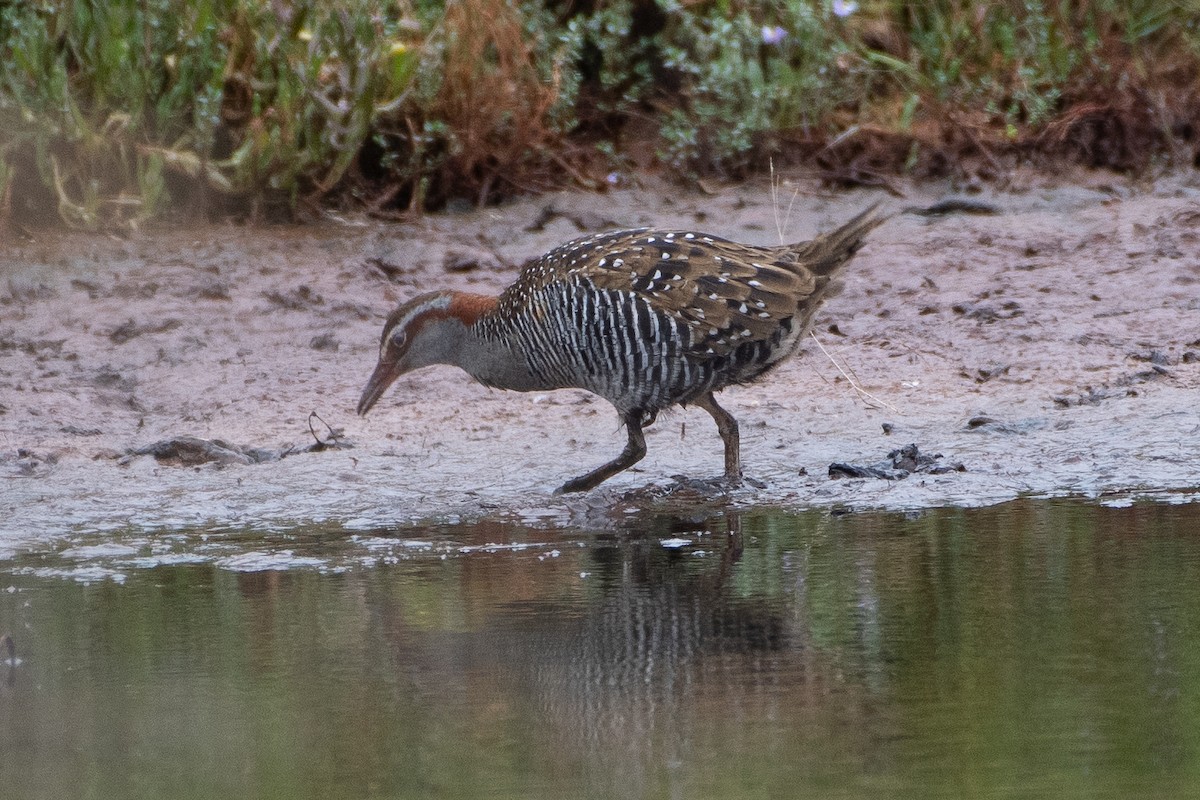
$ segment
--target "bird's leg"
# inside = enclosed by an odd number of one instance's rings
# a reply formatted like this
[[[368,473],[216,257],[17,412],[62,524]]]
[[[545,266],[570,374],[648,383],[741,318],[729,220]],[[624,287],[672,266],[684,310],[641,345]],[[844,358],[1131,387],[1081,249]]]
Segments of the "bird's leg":
[[[628,441],[622,453],[615,459],[582,476],[568,481],[555,492],[557,494],[590,490],[612,476],[630,467],[642,459],[646,454],[645,438],[642,429],[643,415],[642,411],[633,411],[623,415],[623,420],[628,432]]]
[[[736,419],[717,403],[712,392],[708,392],[699,399],[691,402],[697,406],[705,410],[713,417],[725,447],[725,479],[731,483],[736,484],[741,483],[739,426]]]

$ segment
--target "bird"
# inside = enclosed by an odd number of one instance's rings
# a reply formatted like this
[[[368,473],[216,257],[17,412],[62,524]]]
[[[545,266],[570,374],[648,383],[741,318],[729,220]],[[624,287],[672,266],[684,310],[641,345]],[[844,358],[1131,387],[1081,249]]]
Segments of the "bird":
[[[357,414],[366,415],[401,374],[440,363],[458,366],[485,386],[525,392],[575,388],[593,393],[613,404],[627,432],[627,444],[617,457],[559,487],[556,493],[588,491],[641,460],[647,452],[644,431],[662,411],[676,405],[699,407],[712,416],[724,445],[724,481],[737,486],[742,480],[738,421],[715,399],[715,393],[731,385],[753,383],[796,351],[840,270],[861,247],[867,234],[887,219],[876,203],[834,230],[807,241],[776,246],[754,246],[695,231],[640,228],[598,233],[571,241],[528,263],[512,284],[496,297],[451,290],[427,292],[402,303],[389,315],[381,334],[378,361],[358,401]]]

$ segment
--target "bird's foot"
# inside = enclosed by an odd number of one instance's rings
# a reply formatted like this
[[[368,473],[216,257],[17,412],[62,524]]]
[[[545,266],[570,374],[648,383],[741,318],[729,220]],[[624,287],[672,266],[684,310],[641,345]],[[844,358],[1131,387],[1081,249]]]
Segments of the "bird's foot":
[[[554,490],[553,494],[557,496],[562,494],[584,492],[593,489],[609,477],[607,474],[597,474],[602,471],[598,470],[597,471],[569,480],[561,486]]]
[[[553,493],[556,496],[571,493],[586,491],[592,487],[584,483],[579,479],[572,479],[554,490]]]

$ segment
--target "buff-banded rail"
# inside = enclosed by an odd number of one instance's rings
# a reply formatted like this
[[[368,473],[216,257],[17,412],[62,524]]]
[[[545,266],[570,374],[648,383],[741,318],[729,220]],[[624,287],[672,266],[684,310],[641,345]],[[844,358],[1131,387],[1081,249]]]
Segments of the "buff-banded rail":
[[[663,410],[675,405],[695,405],[712,415],[724,444],[724,479],[735,484],[741,480],[739,431],[736,419],[716,402],[715,393],[730,385],[754,382],[797,350],[839,270],[849,262],[870,231],[886,219],[876,204],[832,231],[805,242],[769,247],[753,246],[698,232],[644,228],[596,234],[563,244],[525,267],[514,283],[496,297],[450,290],[425,293],[402,304],[389,316],[382,333],[378,361],[356,408],[364,416],[399,376],[426,366],[443,363],[460,367],[485,386],[526,392],[581,388],[608,400],[616,408],[629,436],[622,452],[614,459],[560,486],[559,492],[586,491],[638,462],[647,453],[643,430]]]

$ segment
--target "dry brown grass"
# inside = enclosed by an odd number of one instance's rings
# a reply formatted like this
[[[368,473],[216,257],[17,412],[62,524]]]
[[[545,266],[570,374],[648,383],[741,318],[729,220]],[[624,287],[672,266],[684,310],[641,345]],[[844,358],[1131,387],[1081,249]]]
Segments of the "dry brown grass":
[[[444,29],[446,33],[444,73],[441,88],[430,109],[431,116],[444,121],[452,137],[452,147],[440,170],[439,184],[443,191],[467,195],[481,204],[523,186],[499,187],[500,182],[517,180],[523,175],[536,179],[536,166],[546,162],[548,154],[560,146],[561,135],[550,127],[550,111],[559,100],[560,77],[556,66],[547,73],[539,65],[516,8],[505,0],[455,0],[447,5]]]

